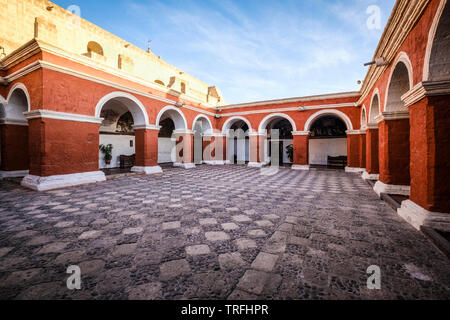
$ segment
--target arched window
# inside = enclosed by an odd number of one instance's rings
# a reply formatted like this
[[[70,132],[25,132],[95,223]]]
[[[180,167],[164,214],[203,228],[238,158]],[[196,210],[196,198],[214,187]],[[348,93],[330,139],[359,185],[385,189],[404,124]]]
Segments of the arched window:
[[[165,86],[164,82],[160,80],[155,80],[154,82],[159,85],[164,86]]]
[[[181,93],[185,94],[186,92],[186,86],[185,82],[181,82]]]
[[[88,53],[94,52],[95,53],[102,56],[104,55],[103,48],[102,49],[101,45],[94,41],[90,41],[87,46],[87,49]]]

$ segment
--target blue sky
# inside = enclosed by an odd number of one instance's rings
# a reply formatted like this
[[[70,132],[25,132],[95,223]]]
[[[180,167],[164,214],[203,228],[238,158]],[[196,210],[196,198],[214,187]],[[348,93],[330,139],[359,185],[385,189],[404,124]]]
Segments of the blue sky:
[[[391,0],[270,0],[199,0],[195,1],[185,0],[94,0],[55,0],[57,4],[65,8],[74,3],[80,7],[82,17],[141,48],[146,49],[148,40],[152,39],[152,51],[164,60],[207,83],[219,87],[228,103],[236,103],[348,91],[359,90],[358,80],[363,80],[367,70],[362,64],[371,60],[395,1]],[[381,10],[381,29],[368,29],[366,22],[370,15],[366,13],[367,7],[377,5]]]

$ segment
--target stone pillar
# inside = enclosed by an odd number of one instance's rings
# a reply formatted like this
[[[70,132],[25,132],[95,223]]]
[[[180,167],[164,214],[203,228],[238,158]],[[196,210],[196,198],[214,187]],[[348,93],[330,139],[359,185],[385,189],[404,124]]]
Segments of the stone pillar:
[[[450,184],[447,180],[450,176],[450,137],[449,133],[450,123],[450,110],[449,106],[450,92],[450,81],[445,82],[424,82],[417,85],[403,97],[405,104],[409,107],[410,119],[410,146],[411,186],[410,199],[403,202],[397,213],[419,230],[421,226],[428,226],[439,230],[450,231]]]
[[[363,158],[361,150],[362,146],[361,140],[365,137],[365,131],[356,130],[346,130],[347,136],[347,160],[348,158],[347,166],[345,169],[346,172],[361,173],[365,170],[362,166],[366,165],[361,163]]]
[[[63,113],[44,110],[36,110],[25,114],[29,124],[29,148],[30,172],[22,181],[23,186],[39,191],[42,191],[107,180],[104,173],[99,170],[99,130],[102,119],[83,115]]]
[[[135,138],[135,166],[130,170],[133,172],[138,172],[148,174],[159,173],[163,172],[161,168],[158,164],[158,139],[159,127],[146,125],[146,126],[134,126]]]
[[[1,156],[0,169],[0,179],[10,177],[21,177],[26,176],[29,172],[28,140],[28,121],[17,120],[1,119],[0,122],[0,144],[1,142],[0,151]]]
[[[360,144],[359,151],[360,149],[359,158],[360,167],[363,171],[361,172],[364,172],[366,168],[366,130],[364,129],[365,130],[361,130],[361,134],[359,135],[360,139]]]
[[[250,161],[248,164],[249,167],[262,167],[263,165],[264,156],[265,152],[265,144],[266,134],[252,132],[254,133],[249,133],[250,142],[249,140],[250,148]]]
[[[195,167],[194,160],[194,143],[193,145],[194,132],[189,130],[174,130],[176,149],[176,160],[174,166],[183,168],[187,169]]]
[[[374,187],[375,192],[379,195],[383,193],[390,194],[405,195],[409,195],[410,191],[410,137],[409,112],[384,112],[376,118],[379,126],[379,167],[380,173],[379,180]]]
[[[310,131],[305,131],[303,132],[293,132],[293,145],[294,149],[293,154],[293,161],[292,170],[310,170],[309,161],[309,137]]]
[[[205,159],[205,163],[211,165],[224,165],[226,162],[226,135],[221,133],[208,133],[204,135],[204,155]]]
[[[379,154],[378,149],[378,125],[372,124],[367,124],[366,137],[366,169],[364,172],[362,178],[370,180],[379,180],[379,165],[378,158]]]

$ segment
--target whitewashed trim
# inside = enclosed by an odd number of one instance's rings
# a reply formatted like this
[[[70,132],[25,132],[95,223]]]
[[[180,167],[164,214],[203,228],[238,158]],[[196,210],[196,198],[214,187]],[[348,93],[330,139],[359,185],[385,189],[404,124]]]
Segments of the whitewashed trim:
[[[220,107],[220,109],[244,108],[249,107],[269,105],[276,104],[282,104],[300,102],[309,101],[322,100],[339,98],[356,97],[360,96],[360,92],[345,92],[343,93],[339,93],[319,95],[308,96],[302,97],[298,97],[282,99],[269,100],[254,102],[238,104],[229,105]]]
[[[257,114],[271,113],[282,112],[292,112],[299,111],[301,112],[309,110],[313,110],[326,109],[337,108],[356,107],[355,103],[343,103],[341,104],[316,105],[311,106],[295,107],[284,108],[268,109],[264,109],[247,111],[237,112],[231,113],[219,114],[220,117],[235,116]]]
[[[0,119],[0,124],[7,125],[25,126],[28,126],[28,121],[26,120],[14,119],[6,118],[2,118],[4,119]]]
[[[348,135],[361,135],[366,133],[366,131],[364,130],[347,130],[346,133]]]
[[[104,118],[99,118],[85,115],[69,113],[60,112],[48,110],[32,110],[34,111],[24,113],[25,117],[29,120],[40,118],[44,118],[60,120],[68,121],[83,122],[88,123],[101,124]]]
[[[377,123],[369,123],[367,124],[365,129],[368,130],[378,130],[379,128]]]
[[[228,131],[230,128],[233,122],[237,121],[235,120],[240,120],[244,121],[247,125],[249,129],[249,132],[253,132],[250,121],[244,117],[240,116],[233,116],[225,121],[222,128],[222,133],[228,135]]]
[[[151,130],[160,131],[161,127],[162,126],[152,125],[135,125],[134,124],[133,129],[138,130],[143,130],[141,129],[147,130]]]
[[[350,167],[346,167],[345,170],[345,172],[350,173],[356,173],[360,174],[365,171],[365,168],[360,168]]]
[[[202,162],[204,163],[204,164],[216,166],[219,165],[225,165],[226,163],[226,161],[222,160],[206,160]]]
[[[267,127],[267,126],[272,119],[278,118],[282,118],[289,121],[293,130],[293,131],[297,131],[296,123],[295,122],[289,115],[282,113],[272,113],[264,117],[264,118],[260,123],[258,130],[258,132],[263,133],[264,133]]]
[[[147,175],[152,174],[162,173],[163,171],[161,167],[159,166],[150,166],[152,167],[146,166],[148,167],[140,166],[135,166],[131,168],[132,173],[133,172],[139,173],[143,173]]]
[[[156,125],[159,126],[160,124],[161,118],[163,114],[167,111],[174,111],[180,115],[182,119],[184,127],[185,128],[176,128],[177,123],[176,122],[173,118],[171,118],[173,121],[175,125],[176,131],[179,130],[188,130],[188,126],[186,118],[183,112],[178,108],[171,105],[170,105],[161,109],[158,114],[156,120]]]
[[[255,168],[261,168],[263,167],[263,163],[261,162],[249,162],[248,165],[248,167]]]
[[[7,178],[23,177],[28,175],[29,174],[29,170],[19,170],[15,171],[0,171],[0,180]]]
[[[140,100],[136,97],[128,93],[124,92],[116,91],[117,92],[112,92],[104,96],[100,99],[96,105],[95,110],[95,117],[100,119],[101,111],[105,104],[114,99],[118,98],[122,98],[127,99],[133,102],[137,106],[140,111],[140,115],[144,118],[142,119],[134,119],[138,117],[133,117],[134,122],[141,122],[136,125],[145,125],[149,124],[149,118],[145,107]],[[134,112],[129,107],[125,105],[126,108],[132,113]]]
[[[401,99],[404,103],[406,108],[418,102],[426,97],[433,96],[450,95],[450,81],[443,81],[431,82],[428,81],[419,83],[401,97]]]
[[[362,179],[367,180],[379,180],[379,174],[370,174],[365,170],[362,175]]]
[[[293,170],[302,171],[308,171],[310,170],[310,166],[308,165],[292,165],[291,169]]]
[[[386,194],[401,195],[409,196],[410,194],[410,186],[398,185],[394,185],[386,184],[380,181],[377,181],[374,186],[374,191],[378,194],[376,195],[381,196],[382,193]]]
[[[35,61],[20,69],[4,77],[3,80],[4,80],[6,85],[7,85],[12,82],[35,71],[40,69],[41,67],[40,61]]]
[[[337,116],[338,117],[346,123],[348,131],[349,130],[353,130],[353,125],[349,117],[344,113],[340,111],[333,109],[325,109],[327,110],[322,110],[315,113],[309,117],[305,124],[304,130],[302,131],[310,131],[311,126],[315,120],[322,116],[329,115]]]
[[[74,174],[58,175],[43,177],[33,175],[29,175],[25,176],[21,183],[22,186],[29,188],[36,191],[45,191],[63,188],[85,184],[106,181],[106,175],[101,171],[96,171],[92,172],[78,173]]]
[[[427,43],[425,54],[423,69],[423,74],[422,78],[424,82],[429,80],[429,71],[431,55],[433,45],[436,32],[443,12],[446,5],[447,0],[441,0],[439,6],[433,19],[433,21],[428,34]]]
[[[178,167],[186,169],[191,169],[196,167],[197,166],[193,163],[174,163],[173,165],[174,167]]]
[[[308,135],[312,132],[308,131],[293,131],[292,134],[294,136],[310,136]]]
[[[442,213],[429,211],[414,202],[410,200],[406,200],[402,202],[401,207],[397,210],[397,214],[419,231],[421,226],[425,226],[430,227],[434,229],[450,232],[450,213]]]
[[[206,119],[209,125],[209,129],[208,127],[205,131],[205,133],[207,133],[214,131],[213,126],[210,120],[207,116],[203,114],[200,114],[196,116],[192,124],[192,129],[193,131],[195,127],[195,123],[200,119]],[[202,129],[204,129],[203,127]]]
[[[409,119],[409,112],[407,111],[395,111],[393,112],[383,112],[375,118],[378,124],[384,121],[395,120]]]
[[[226,137],[226,134],[222,133],[208,132],[209,133],[205,133],[201,136],[206,137]]]
[[[6,101],[7,99],[7,103],[10,103],[10,100],[12,95],[17,89],[22,90],[22,91],[25,95],[27,100],[27,109],[29,112],[31,107],[30,102],[30,96],[27,87],[22,83],[15,83],[10,89]]]

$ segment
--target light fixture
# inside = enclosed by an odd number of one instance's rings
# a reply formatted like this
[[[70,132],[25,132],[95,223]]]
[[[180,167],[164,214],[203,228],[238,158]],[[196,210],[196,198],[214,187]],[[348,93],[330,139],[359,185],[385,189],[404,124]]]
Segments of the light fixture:
[[[380,58],[376,58],[375,60],[364,64],[364,66],[376,65],[377,67],[382,66],[388,65],[390,63],[383,58],[385,57],[378,57]]]

